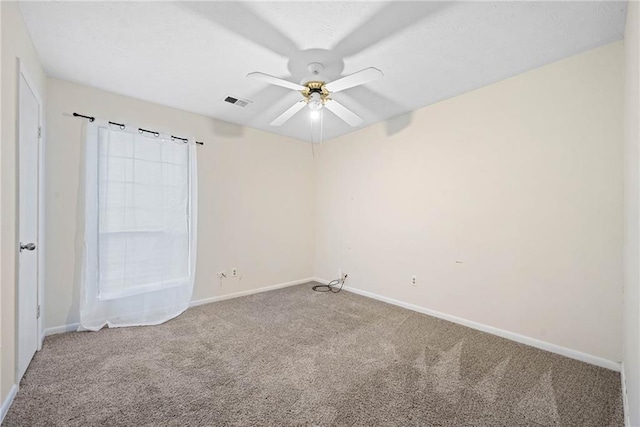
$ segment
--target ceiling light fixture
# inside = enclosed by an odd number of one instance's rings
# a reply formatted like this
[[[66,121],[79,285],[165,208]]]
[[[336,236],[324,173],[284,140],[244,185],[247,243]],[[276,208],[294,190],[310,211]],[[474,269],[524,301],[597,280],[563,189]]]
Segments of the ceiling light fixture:
[[[310,110],[310,115],[311,119],[316,119],[320,116],[320,111],[323,107],[323,99],[319,93],[312,93],[309,97],[308,102],[308,106]]]
[[[312,110],[320,110],[323,106],[323,100],[320,94],[318,93],[312,93],[309,98],[308,103],[309,108]]]
[[[310,76],[302,80],[300,84],[259,72],[251,72],[246,76],[252,78],[300,92],[303,98],[297,102],[271,122],[271,126],[281,126],[307,105],[311,111],[320,111],[326,108],[352,127],[359,127],[363,121],[361,117],[330,97],[331,94],[365,84],[380,79],[384,75],[379,69],[372,67],[366,68],[357,72],[326,83],[326,78],[320,75],[324,65],[314,62],[308,65]]]

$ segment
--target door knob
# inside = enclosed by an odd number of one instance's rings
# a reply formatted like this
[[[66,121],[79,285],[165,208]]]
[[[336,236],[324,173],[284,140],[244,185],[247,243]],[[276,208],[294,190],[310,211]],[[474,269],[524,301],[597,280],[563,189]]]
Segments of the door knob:
[[[32,251],[36,249],[36,245],[33,243],[28,243],[26,244],[20,243],[20,252],[22,252],[24,250]]]

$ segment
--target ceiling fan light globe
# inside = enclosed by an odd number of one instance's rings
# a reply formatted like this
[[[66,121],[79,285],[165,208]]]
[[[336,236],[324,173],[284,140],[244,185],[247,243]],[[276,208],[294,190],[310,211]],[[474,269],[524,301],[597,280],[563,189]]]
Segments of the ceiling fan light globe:
[[[322,107],[323,105],[321,100],[318,100],[314,99],[310,101],[309,101],[308,105],[309,105],[310,110],[314,111],[318,111],[323,108]]]

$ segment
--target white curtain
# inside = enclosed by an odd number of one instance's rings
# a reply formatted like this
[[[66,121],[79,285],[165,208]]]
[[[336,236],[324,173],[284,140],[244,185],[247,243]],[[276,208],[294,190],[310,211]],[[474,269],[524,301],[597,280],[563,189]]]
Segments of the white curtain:
[[[124,128],[97,121],[86,126],[84,265],[81,288],[80,313],[80,330],[98,330],[105,326],[116,327],[160,324],[186,311],[191,299],[195,273],[197,192],[195,141],[189,138],[187,142],[167,135],[139,132],[138,128]]]

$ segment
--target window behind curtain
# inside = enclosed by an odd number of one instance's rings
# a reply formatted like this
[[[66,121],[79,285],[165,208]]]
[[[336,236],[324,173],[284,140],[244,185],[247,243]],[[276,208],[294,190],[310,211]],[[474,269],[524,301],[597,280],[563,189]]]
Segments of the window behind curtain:
[[[190,195],[189,146],[181,142],[101,127],[98,132],[98,299],[107,300],[163,289],[182,284],[191,277],[190,246]]]

